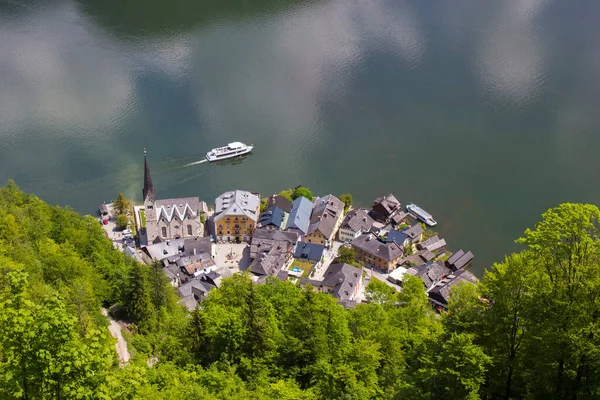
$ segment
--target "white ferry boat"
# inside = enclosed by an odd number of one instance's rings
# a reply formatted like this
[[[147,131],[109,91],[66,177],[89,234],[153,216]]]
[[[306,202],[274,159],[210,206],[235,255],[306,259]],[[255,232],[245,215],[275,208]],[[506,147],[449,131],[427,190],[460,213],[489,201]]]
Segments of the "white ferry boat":
[[[210,162],[223,160],[243,155],[248,153],[252,151],[254,145],[247,145],[243,143],[239,142],[232,142],[226,146],[213,149],[206,154],[206,159]]]
[[[410,212],[417,216],[421,221],[430,226],[435,226],[437,223],[430,214],[415,204],[411,203],[406,206],[406,209]]]

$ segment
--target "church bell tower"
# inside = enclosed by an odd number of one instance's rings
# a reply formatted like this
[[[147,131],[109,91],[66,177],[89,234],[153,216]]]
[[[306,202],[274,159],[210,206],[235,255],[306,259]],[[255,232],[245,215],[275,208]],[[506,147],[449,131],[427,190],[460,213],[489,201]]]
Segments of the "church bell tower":
[[[143,198],[145,210],[146,222],[146,231],[148,242],[152,242],[158,235],[157,219],[155,206],[156,196],[147,160],[147,153],[144,147],[144,177]]]

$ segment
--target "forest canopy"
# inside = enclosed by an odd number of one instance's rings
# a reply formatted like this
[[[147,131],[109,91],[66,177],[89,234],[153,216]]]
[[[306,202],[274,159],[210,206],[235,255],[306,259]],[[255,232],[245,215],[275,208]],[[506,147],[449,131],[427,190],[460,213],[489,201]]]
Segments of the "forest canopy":
[[[106,239],[97,218],[79,216],[74,210],[49,205],[10,182],[0,190],[0,398],[46,399],[51,398],[160,399],[166,398],[265,399],[359,399],[594,398],[600,396],[598,316],[600,297],[600,242],[598,226],[600,211],[593,205],[563,204],[544,213],[540,222],[518,239],[524,249],[489,268],[478,285],[467,283],[455,287],[447,311],[437,314],[428,302],[422,282],[414,277],[406,279],[401,293],[374,279],[366,289],[368,302],[349,310],[340,306],[331,296],[274,279],[256,286],[247,274],[231,276],[191,313],[182,308],[159,263],[147,267],[127,258]],[[119,304],[124,311],[124,331],[133,359],[120,368],[101,308]]]

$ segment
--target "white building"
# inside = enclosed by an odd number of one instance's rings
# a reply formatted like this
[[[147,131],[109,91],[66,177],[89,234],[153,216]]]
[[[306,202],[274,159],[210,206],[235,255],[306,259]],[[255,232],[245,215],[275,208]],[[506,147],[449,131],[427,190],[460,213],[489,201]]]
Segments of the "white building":
[[[338,234],[339,240],[343,242],[350,242],[365,232],[369,232],[373,226],[374,220],[369,216],[367,211],[363,209],[358,209],[356,210],[352,210],[348,212],[339,229]]]

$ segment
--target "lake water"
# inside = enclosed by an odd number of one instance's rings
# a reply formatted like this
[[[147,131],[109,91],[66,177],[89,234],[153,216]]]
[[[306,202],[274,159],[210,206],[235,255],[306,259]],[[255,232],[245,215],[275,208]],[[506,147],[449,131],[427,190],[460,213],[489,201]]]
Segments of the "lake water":
[[[68,205],[83,213],[94,213],[97,204],[111,199],[119,191],[141,200],[143,150],[146,146],[159,198],[197,195],[211,204],[220,192],[238,187],[266,194],[303,183],[318,194],[351,192],[358,204],[367,205],[380,194],[392,192],[404,203],[414,201],[433,214],[452,249],[471,249],[476,255],[474,270],[476,274],[518,247],[512,242],[548,208],[565,201],[598,203],[600,192],[596,179],[600,166],[600,27],[600,1],[516,0],[334,0],[330,1],[238,0],[127,0],[0,0],[0,181],[13,178],[24,190],[34,192],[50,203]],[[256,145],[253,155],[225,165],[195,164],[207,150],[236,139]]]

